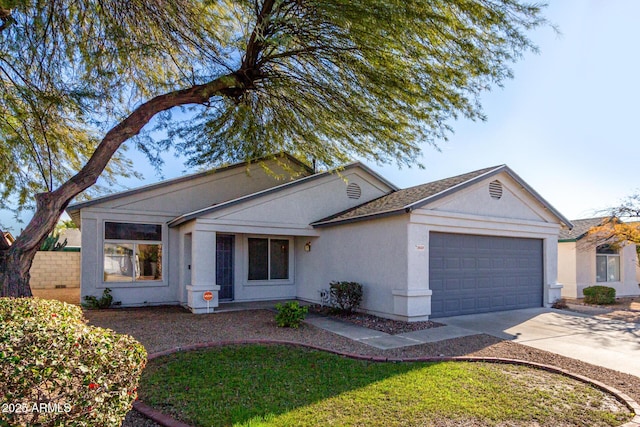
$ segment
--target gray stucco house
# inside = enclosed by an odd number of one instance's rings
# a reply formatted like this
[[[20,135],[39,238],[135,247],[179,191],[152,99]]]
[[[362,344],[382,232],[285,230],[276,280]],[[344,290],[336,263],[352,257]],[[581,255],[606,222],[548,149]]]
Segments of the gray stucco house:
[[[199,314],[226,301],[249,301],[296,298],[317,303],[332,280],[358,281],[364,285],[363,310],[384,317],[413,321],[443,316],[549,305],[559,298],[561,286],[557,281],[558,232],[571,224],[506,165],[493,167],[401,190],[363,164],[351,163],[337,172],[316,172],[286,153],[254,162],[238,164],[163,182],[69,206],[68,213],[82,229],[82,295],[100,295],[107,286],[124,306],[180,304]],[[203,298],[204,292],[212,292],[214,297],[208,304]]]
[[[611,287],[616,290],[616,296],[635,296],[640,295],[640,267],[636,245],[630,241],[620,245],[610,245],[605,242],[594,242],[587,237],[591,229],[602,225],[608,221],[608,217],[591,218],[572,220],[574,226],[572,230],[565,229],[561,230],[559,235],[558,276],[563,285],[562,296],[570,298],[584,298],[583,290],[588,286],[601,285]]]

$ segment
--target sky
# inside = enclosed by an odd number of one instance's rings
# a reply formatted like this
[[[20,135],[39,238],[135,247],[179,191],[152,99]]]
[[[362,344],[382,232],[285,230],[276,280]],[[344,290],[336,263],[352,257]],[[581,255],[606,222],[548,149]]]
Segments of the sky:
[[[539,48],[539,53],[527,53],[513,66],[514,78],[506,81],[503,88],[495,88],[482,96],[481,101],[487,120],[481,123],[462,119],[451,123],[455,132],[448,140],[439,142],[440,152],[425,144],[421,161],[426,169],[399,167],[394,164],[385,165],[367,164],[400,188],[428,182],[491,166],[506,164],[569,220],[601,215],[602,210],[620,203],[622,199],[640,189],[639,101],[640,97],[640,26],[637,21],[640,11],[640,0],[550,0],[544,16],[559,28],[559,33],[548,27],[538,29],[529,35]],[[161,176],[157,174],[142,155],[130,150],[135,167],[146,179],[125,181],[124,185],[132,188],[183,175],[188,172],[181,159],[167,154]],[[1,212],[0,222],[16,235],[25,226],[29,216],[23,215],[24,224],[16,223],[10,214]]]

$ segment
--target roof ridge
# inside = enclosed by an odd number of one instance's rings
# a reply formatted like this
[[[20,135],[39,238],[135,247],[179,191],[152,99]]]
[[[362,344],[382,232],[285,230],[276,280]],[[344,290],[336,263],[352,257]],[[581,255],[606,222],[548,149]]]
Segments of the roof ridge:
[[[239,162],[228,164],[224,164],[217,167],[198,172],[194,172],[188,174],[151,183],[86,200],[73,203],[66,208],[67,212],[72,211],[76,211],[80,209],[91,205],[116,199],[140,192],[160,188],[167,185],[176,184],[186,181],[229,170],[258,163],[263,161],[276,160],[284,157],[297,164],[303,167],[311,174],[317,173],[308,165],[287,152],[283,151],[258,157]]]
[[[485,173],[506,166],[505,163],[501,165],[491,167],[483,168],[477,170],[464,173],[432,181],[425,183],[419,184],[409,187],[398,190],[399,191],[408,190],[429,185],[434,184],[441,181],[449,180],[459,178],[466,175],[471,175],[475,174],[481,172]]]

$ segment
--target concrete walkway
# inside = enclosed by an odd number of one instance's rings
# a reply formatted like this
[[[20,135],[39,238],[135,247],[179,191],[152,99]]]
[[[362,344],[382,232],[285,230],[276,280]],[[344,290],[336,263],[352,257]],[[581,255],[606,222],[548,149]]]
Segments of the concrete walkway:
[[[385,350],[439,341],[465,336],[478,334],[478,332],[450,325],[434,328],[394,335],[358,326],[348,322],[317,315],[309,315],[305,321],[315,326],[379,349]]]
[[[630,323],[565,311],[542,308],[529,309],[443,318],[435,319],[446,326],[401,334],[392,335],[358,326],[342,321],[319,316],[310,316],[306,321],[316,326],[383,350],[421,344],[483,333],[539,349],[551,352],[640,377],[640,324]]]

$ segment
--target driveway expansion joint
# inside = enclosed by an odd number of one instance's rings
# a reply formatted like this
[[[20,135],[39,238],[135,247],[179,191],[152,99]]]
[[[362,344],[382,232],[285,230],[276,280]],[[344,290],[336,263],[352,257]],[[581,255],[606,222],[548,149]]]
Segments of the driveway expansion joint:
[[[250,339],[246,340],[230,340],[198,343],[186,346],[181,346],[148,355],[148,360],[150,360],[180,352],[198,350],[235,345],[259,344],[288,345],[309,348],[359,360],[379,362],[442,362],[446,361],[459,362],[480,362],[526,366],[565,376],[593,386],[612,395],[620,402],[627,406],[634,415],[633,419],[619,427],[640,427],[640,405],[628,395],[599,381],[550,365],[516,359],[489,357],[469,357],[465,356],[447,357],[424,357],[402,358],[374,356],[370,356],[330,349],[315,345],[293,341],[283,340],[257,339]],[[152,420],[165,427],[193,427],[171,417],[147,405],[140,400],[136,400],[133,405],[134,409]]]

